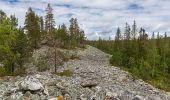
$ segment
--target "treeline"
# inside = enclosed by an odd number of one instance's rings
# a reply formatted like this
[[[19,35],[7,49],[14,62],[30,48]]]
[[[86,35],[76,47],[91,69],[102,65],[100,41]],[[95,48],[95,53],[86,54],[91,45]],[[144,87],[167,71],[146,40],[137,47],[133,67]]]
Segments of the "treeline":
[[[151,38],[149,38],[148,34],[143,27],[139,29],[141,30],[137,30],[137,26],[135,20],[131,28],[128,23],[126,23],[124,31],[121,31],[118,27],[115,37],[114,41],[112,40],[104,40],[100,39],[97,41],[87,41],[89,44],[97,47],[102,50],[111,54],[112,54],[112,58],[110,59],[110,63],[116,66],[118,66],[125,69],[126,70],[130,71],[133,75],[143,79],[144,80],[158,87],[158,88],[162,88],[166,90],[170,91],[170,52],[170,39],[165,32],[164,35],[160,35],[159,31],[156,35],[153,31]]]
[[[4,11],[0,10],[0,62],[0,76],[8,75],[21,74],[25,72],[24,63],[28,61],[29,58],[32,54],[34,50],[40,48],[42,44],[43,45],[47,45],[56,48],[56,47],[60,47],[70,49],[77,47],[84,47],[84,42],[85,38],[84,35],[84,31],[79,27],[78,22],[76,18],[71,18],[70,22],[70,26],[67,28],[65,24],[59,25],[58,29],[57,27],[56,29],[55,24],[54,16],[52,12],[53,10],[50,4],[48,4],[46,10],[46,14],[43,18],[43,16],[39,16],[33,11],[31,7],[30,7],[26,13],[24,27],[18,27],[18,19],[14,16],[16,15],[11,15],[9,18]]]

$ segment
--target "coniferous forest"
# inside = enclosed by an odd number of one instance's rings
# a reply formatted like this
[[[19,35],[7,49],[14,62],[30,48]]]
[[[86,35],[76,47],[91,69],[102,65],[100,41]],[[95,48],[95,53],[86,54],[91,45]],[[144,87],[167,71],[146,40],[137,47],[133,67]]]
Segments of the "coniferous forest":
[[[149,35],[144,28],[139,28],[141,29],[137,30],[137,26],[135,20],[132,26],[132,27],[127,23],[126,22],[124,30],[120,30],[118,26],[117,31],[115,34],[115,39],[113,40],[105,40],[100,37],[99,36],[99,40],[91,41],[87,41],[88,44],[96,47],[112,55],[110,62],[112,65],[121,67],[121,68],[130,72],[134,77],[139,78],[140,78],[157,87],[165,90],[170,91],[170,42],[170,38],[168,37],[167,36],[166,32],[162,35],[161,36],[159,32],[157,33],[153,32],[150,37]]]
[[[23,27],[18,26],[18,20],[15,15],[7,16],[4,11],[0,10],[0,71],[0,76],[17,75],[24,74],[25,70],[24,63],[28,61],[29,57],[31,57],[34,50],[39,49],[43,45],[47,45],[52,47],[57,48],[73,49],[77,47],[83,48],[85,47],[85,43],[91,45],[100,49],[112,55],[110,62],[113,65],[121,68],[128,71],[136,78],[140,78],[157,87],[165,90],[170,91],[170,39],[165,32],[163,35],[158,32],[158,33],[153,32],[151,35],[143,28],[138,29],[135,20],[132,26],[132,28],[127,22],[123,31],[118,27],[114,40],[104,40],[100,37],[98,41],[92,40],[86,40],[84,31],[80,28],[78,22],[77,18],[71,18],[69,21],[70,23],[68,27],[64,24],[60,25],[56,28],[55,26],[57,26],[54,19],[53,10],[49,3],[46,8],[46,16],[41,16],[37,15],[31,7],[27,10],[25,17],[25,22]]]
[[[39,16],[33,11],[31,7],[30,7],[26,13],[25,18],[25,22],[23,27],[18,26],[18,19],[14,16],[16,15],[7,16],[5,12],[1,10],[0,11],[0,63],[0,76],[25,74],[25,69],[23,66],[24,63],[28,61],[29,57],[31,57],[34,50],[38,49],[43,45],[47,45],[56,48],[61,48],[72,49],[76,47],[84,47],[84,39],[85,41],[84,35],[84,31],[80,28],[78,24],[78,20],[75,18],[71,18],[69,27],[66,27],[65,23],[56,28],[55,20],[54,19],[53,10],[50,4],[48,4],[46,10],[46,15],[44,16]]]

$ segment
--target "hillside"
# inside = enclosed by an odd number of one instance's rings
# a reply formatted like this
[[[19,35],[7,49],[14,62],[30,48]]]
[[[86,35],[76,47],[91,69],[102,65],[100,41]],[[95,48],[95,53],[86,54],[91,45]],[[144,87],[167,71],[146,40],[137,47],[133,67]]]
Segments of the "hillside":
[[[31,71],[29,70],[28,74],[24,76],[10,77],[2,77],[0,80],[0,100],[55,100],[58,98],[57,100],[170,100],[170,94],[156,88],[146,83],[140,79],[138,80],[133,78],[128,72],[124,71],[117,67],[111,66],[109,63],[109,58],[111,56],[91,46],[87,46],[85,50],[81,49],[72,50],[71,52],[77,53],[78,58],[69,60],[64,62],[63,66],[58,66],[57,70],[58,74],[52,74],[50,71],[38,72],[33,69]],[[49,50],[48,47],[42,47],[34,52],[33,56],[43,55]],[[49,66],[52,71],[54,66]],[[51,63],[50,60],[46,63]]]

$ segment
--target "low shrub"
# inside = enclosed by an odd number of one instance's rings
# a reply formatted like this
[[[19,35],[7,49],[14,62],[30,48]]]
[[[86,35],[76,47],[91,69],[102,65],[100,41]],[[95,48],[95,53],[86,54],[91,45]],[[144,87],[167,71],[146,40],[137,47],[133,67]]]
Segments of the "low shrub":
[[[48,70],[49,70],[48,63],[46,59],[46,57],[42,57],[42,56],[38,58],[36,64],[37,70],[41,72]]]
[[[7,73],[8,72],[4,69],[6,68],[0,67],[0,77],[5,76]]]

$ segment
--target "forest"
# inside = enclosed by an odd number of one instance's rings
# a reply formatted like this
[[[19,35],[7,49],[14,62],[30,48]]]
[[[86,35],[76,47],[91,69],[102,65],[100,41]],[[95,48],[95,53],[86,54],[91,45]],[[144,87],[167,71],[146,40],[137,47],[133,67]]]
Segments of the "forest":
[[[98,41],[92,40],[86,40],[84,31],[80,28],[78,22],[77,18],[71,18],[69,28],[65,24],[59,25],[56,29],[55,25],[56,26],[52,11],[53,9],[49,3],[46,8],[46,16],[39,16],[33,11],[31,7],[27,10],[25,17],[25,22],[23,27],[18,26],[18,20],[15,15],[7,16],[4,11],[0,10],[0,71],[0,76],[13,75],[17,75],[24,74],[25,70],[23,66],[25,62],[27,62],[29,58],[32,55],[33,51],[41,47],[41,45],[47,45],[55,48],[60,47],[58,48],[72,49],[78,47],[85,48],[85,43],[91,45],[100,49],[112,55],[110,62],[113,65],[121,68],[128,71],[136,78],[140,78],[157,87],[165,90],[170,91],[170,39],[165,32],[163,36],[159,32],[157,33],[153,32],[151,38],[144,28],[137,30],[137,26],[135,20],[131,28],[127,22],[123,31],[118,27],[114,40],[104,40],[100,37]]]
[[[84,42],[85,38],[84,35],[84,31],[79,27],[78,22],[76,18],[71,18],[69,27],[68,28],[65,24],[59,25],[57,29],[55,23],[55,22],[52,11],[53,10],[50,4],[48,4],[46,8],[46,15],[44,16],[39,16],[33,11],[31,7],[30,7],[26,13],[25,18],[25,22],[23,27],[18,26],[18,19],[14,16],[16,15],[7,16],[5,12],[1,10],[0,11],[0,63],[0,76],[13,75],[20,75],[25,73],[25,69],[24,64],[29,61],[29,59],[32,55],[33,51],[40,48],[42,44],[43,45],[47,45],[56,48],[61,48],[72,49],[76,47],[84,47]],[[56,56],[56,51],[55,54]]]
[[[136,78],[140,78],[153,85],[161,89],[165,90],[170,91],[170,42],[170,38],[168,37],[166,31],[162,36],[159,32],[157,33],[153,32],[150,38],[149,35],[144,28],[140,28],[140,30],[137,30],[137,26],[135,20],[132,26],[132,27],[127,23],[125,24],[125,28],[122,32],[118,26],[115,36],[115,40],[105,40],[100,37],[97,41],[93,40],[94,41],[87,41],[87,44],[94,46],[112,55],[110,62],[112,65],[117,66],[123,69],[128,71]]]

